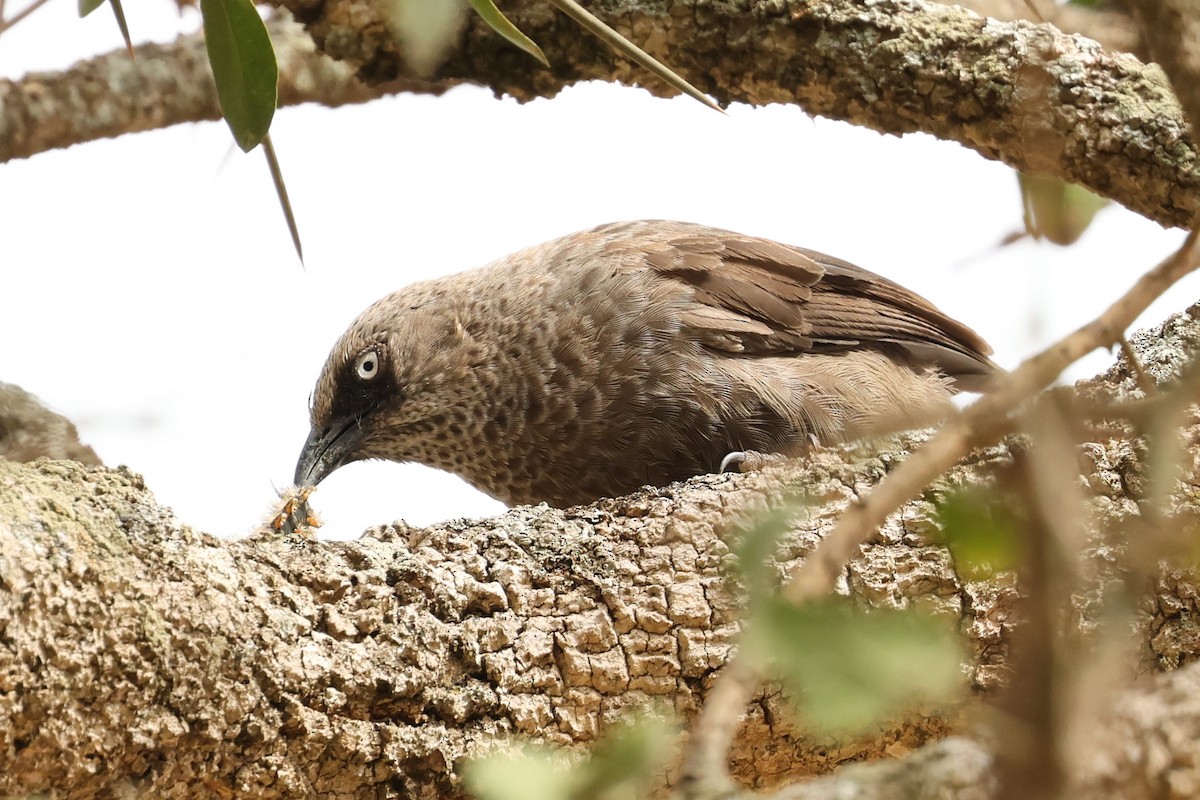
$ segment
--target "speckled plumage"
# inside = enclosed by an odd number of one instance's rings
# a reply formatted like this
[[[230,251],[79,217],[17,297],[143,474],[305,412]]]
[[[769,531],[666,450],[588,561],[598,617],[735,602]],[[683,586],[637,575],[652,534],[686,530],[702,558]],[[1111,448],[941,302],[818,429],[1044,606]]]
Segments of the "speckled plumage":
[[[368,307],[336,344],[317,383],[311,408],[312,432],[297,469],[297,484],[315,483],[346,462],[374,458],[418,462],[455,472],[480,489],[510,504],[544,502],[563,507],[715,470],[730,450],[796,453],[815,441],[828,443],[928,416],[948,404],[954,380],[966,387],[994,372],[987,345],[975,334],[900,286],[837,259],[770,241],[686,223],[646,221],[608,225],[529,248],[484,267],[405,288]]]

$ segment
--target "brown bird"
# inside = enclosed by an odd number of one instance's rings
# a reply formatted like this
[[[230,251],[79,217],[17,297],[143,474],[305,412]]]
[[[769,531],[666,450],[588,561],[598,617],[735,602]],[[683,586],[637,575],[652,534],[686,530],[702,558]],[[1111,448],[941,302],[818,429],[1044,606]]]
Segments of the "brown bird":
[[[854,265],[816,252],[695,224],[664,221],[638,221],[605,225],[518,252],[479,269],[407,287],[369,306],[333,347],[311,400],[311,432],[297,464],[295,483],[312,486],[346,463],[366,459],[418,462],[456,473],[481,490],[509,504],[545,502],[563,507],[627,493],[645,484],[658,485],[715,470],[731,451],[793,452],[931,418],[931,410],[946,411],[953,390],[975,388],[997,369],[982,338],[907,289]]]

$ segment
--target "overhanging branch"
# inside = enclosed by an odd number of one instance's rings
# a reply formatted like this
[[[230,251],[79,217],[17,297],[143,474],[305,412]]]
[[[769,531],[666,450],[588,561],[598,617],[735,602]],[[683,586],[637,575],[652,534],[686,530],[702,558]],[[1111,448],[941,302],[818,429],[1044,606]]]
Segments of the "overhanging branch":
[[[28,157],[45,151],[124,134],[159,129],[182,123],[221,119],[202,34],[192,34],[168,44],[144,44],[137,47],[133,61],[124,49],[80,62],[63,72],[32,73],[14,81],[0,79],[0,162]],[[412,91],[440,94],[448,85],[412,78],[370,88],[356,79],[348,67],[319,54],[307,34],[293,22],[276,18],[268,23],[280,66],[279,105],[284,106],[313,102],[333,107],[364,102],[393,92]]]
[[[896,134],[922,130],[1029,172],[1053,175],[1092,189],[1164,225],[1187,225],[1200,209],[1200,167],[1180,109],[1160,71],[1126,54],[1107,52],[1089,40],[1023,21],[986,21],[961,8],[920,0],[887,0],[866,4],[852,0],[761,0],[757,2],[697,4],[683,0],[601,0],[590,5],[593,11],[722,102],[797,104],[809,112]],[[282,65],[281,103],[354,103],[395,91],[440,92],[457,83],[477,83],[521,99],[553,95],[571,83],[592,79],[629,83],[648,81],[651,92],[668,93],[538,0],[513,0],[504,10],[545,49],[553,68],[548,71],[473,19],[460,45],[432,82],[405,77],[393,39],[369,3],[335,0],[316,5],[290,0],[287,4],[326,52],[355,66],[377,88],[369,89],[351,79],[342,67],[317,58],[293,32],[277,34]],[[171,46],[145,45],[135,63],[119,52],[82,63],[63,73],[30,75],[16,82],[0,82],[0,162],[101,137],[218,117],[200,39],[187,36]]]

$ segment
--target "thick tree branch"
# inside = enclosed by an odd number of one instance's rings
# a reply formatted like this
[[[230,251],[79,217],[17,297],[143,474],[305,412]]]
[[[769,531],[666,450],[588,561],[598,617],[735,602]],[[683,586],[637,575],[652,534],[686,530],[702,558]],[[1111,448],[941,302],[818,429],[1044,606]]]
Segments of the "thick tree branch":
[[[922,129],[1029,172],[1054,175],[1088,187],[1166,225],[1187,225],[1200,207],[1198,159],[1178,105],[1158,69],[1047,25],[982,20],[965,10],[922,0],[887,0],[866,4],[852,0],[759,0],[755,2],[698,4],[685,0],[597,0],[591,10],[723,103],[795,103],[810,112],[898,134]],[[217,116],[200,44],[190,37],[171,47],[146,46],[136,63],[114,53],[57,75],[32,75],[14,83],[0,83],[0,161],[99,137]],[[412,80],[380,87],[378,91],[441,91],[453,83],[476,82],[521,99],[552,95],[573,82],[591,79],[648,84],[652,92],[669,93],[539,0],[515,0],[504,8],[546,51],[553,68],[548,71],[473,19],[433,84]],[[349,0],[286,0],[325,52],[351,64],[370,82],[389,81],[405,73],[393,39],[372,4]],[[282,72],[291,77],[281,91],[282,102],[360,103],[374,94],[304,53]]]
[[[454,763],[519,734],[561,744],[588,743],[612,719],[656,703],[692,716],[728,657],[742,607],[741,593],[723,574],[740,521],[802,485],[814,503],[777,551],[782,577],[810,552],[855,502],[919,441],[903,440],[903,449],[827,451],[753,474],[716,476],[575,510],[518,509],[494,520],[419,530],[392,526],[372,530],[358,542],[330,543],[268,535],[231,543],[193,532],[156,504],[134,474],[61,462],[0,463],[0,720],[0,795],[56,791],[104,795],[131,786],[154,796],[410,796],[458,793]],[[958,617],[971,651],[973,684],[983,693],[997,687],[1004,673],[1017,593],[1011,574],[990,582],[961,580],[936,538],[930,503],[949,485],[980,480],[1010,455],[999,448],[977,453],[922,497],[895,513],[838,577],[839,590],[871,606],[918,606]],[[860,739],[813,737],[795,724],[776,690],[761,692],[742,722],[732,754],[733,774],[764,789],[853,760],[905,752],[964,727],[959,709],[923,709]],[[1129,545],[1126,533],[1140,517],[1141,447],[1133,438],[1120,437],[1087,445],[1081,454],[1100,521],[1090,533],[1089,552],[1099,552],[1094,589],[1075,598],[1079,620],[1096,620],[1105,594],[1123,578],[1121,555]],[[1192,575],[1163,573],[1139,626],[1143,670],[1177,666],[1198,656],[1190,620],[1200,613]],[[1176,371],[1200,339],[1200,322],[1189,314],[1133,342],[1156,368]],[[1139,764],[1193,763],[1192,740],[1165,742]],[[1192,511],[1200,466],[1193,464],[1181,484],[1180,509]],[[1185,422],[1187,442],[1200,442],[1200,419]]]
[[[16,81],[0,80],[0,162],[23,158],[51,149],[188,122],[221,119],[202,35],[194,34],[167,45],[145,44],[136,48],[136,61],[123,49],[79,63],[64,72],[30,74]],[[294,22],[278,19],[268,23],[280,66],[279,103],[283,106],[315,101],[331,107],[364,102],[395,91],[443,92],[445,85],[414,79],[369,88],[354,78],[349,68],[317,53],[310,38]]]
[[[1115,8],[1093,7],[1082,5],[1062,5],[1050,0],[941,0],[948,5],[958,5],[983,16],[1005,21],[1024,20],[1039,23],[1049,23],[1068,34],[1077,33],[1096,41],[1109,50],[1130,53],[1146,61],[1146,48],[1136,24],[1127,13]]]
[[[1195,0],[1142,0],[1131,5],[1131,12],[1138,21],[1149,44],[1152,57],[1163,66],[1189,119],[1193,121],[1193,132],[1200,117],[1200,3]]]
[[[963,9],[920,0],[771,0],[697,4],[688,0],[598,0],[589,8],[721,102],[794,103],[807,111],[897,134],[920,130],[955,141],[1028,172],[1055,175],[1090,188],[1164,224],[1187,225],[1200,207],[1195,151],[1177,104],[1158,71],[1125,54],[1105,52],[1095,43],[1042,24],[986,21]],[[441,77],[478,81],[519,98],[552,95],[571,82],[588,79],[633,82],[647,79],[536,0],[519,0],[506,7],[516,23],[541,45],[553,67],[548,72],[473,20],[462,47],[441,69]],[[384,24],[353,0],[331,0],[317,5],[301,0],[282,0],[307,26],[322,49],[357,65],[367,81],[403,74],[402,61]],[[667,92],[653,82],[650,91]]]
[[[225,790],[244,797],[364,796],[376,791],[413,796],[456,792],[455,761],[520,734],[558,744],[589,743],[609,720],[656,703],[688,715],[697,708],[713,672],[724,662],[739,624],[740,598],[721,574],[734,521],[778,498],[782,473],[702,478],[692,484],[567,512],[521,508],[495,520],[423,530],[390,527],[373,530],[357,542],[331,544],[269,536],[233,543],[191,532],[158,506],[132,474],[52,461],[29,466],[0,461],[0,721],[0,796],[58,789],[100,795],[130,783],[154,797],[181,797]],[[782,697],[768,692],[745,723],[736,758],[746,779],[768,783],[937,738],[953,730],[952,715],[933,710],[861,739],[815,740],[789,722]],[[914,598],[972,622],[981,685],[994,685],[1004,626],[976,615],[975,588],[958,584],[944,552],[897,521],[875,558],[891,566],[861,562],[848,590],[865,603],[896,605]],[[856,491],[844,480],[872,481],[883,468],[873,453],[848,461],[829,453],[805,478],[827,505],[815,511],[785,547],[781,569],[803,556]]]

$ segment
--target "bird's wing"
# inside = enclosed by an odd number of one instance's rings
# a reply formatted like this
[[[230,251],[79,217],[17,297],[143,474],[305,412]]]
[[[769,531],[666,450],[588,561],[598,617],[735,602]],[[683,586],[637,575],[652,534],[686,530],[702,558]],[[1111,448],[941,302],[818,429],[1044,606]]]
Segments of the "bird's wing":
[[[971,329],[941,312],[927,300],[882,277],[843,261],[817,252],[698,225],[678,223],[641,223],[631,228],[646,266],[663,276],[684,283],[693,290],[694,302],[682,314],[682,324],[710,347],[731,352],[760,355],[805,352],[832,352],[864,345],[900,348],[917,364],[936,366],[967,389],[998,369],[989,357],[992,349]]]

